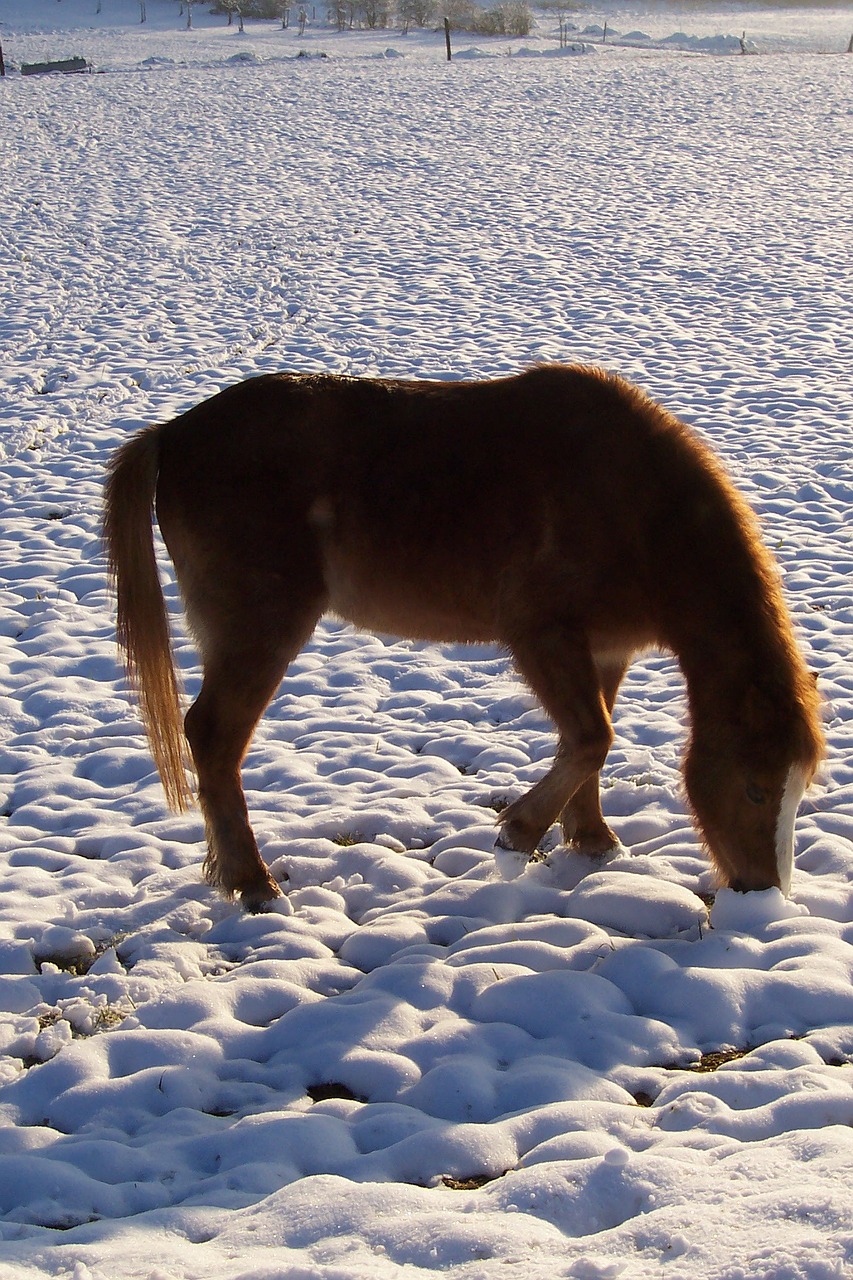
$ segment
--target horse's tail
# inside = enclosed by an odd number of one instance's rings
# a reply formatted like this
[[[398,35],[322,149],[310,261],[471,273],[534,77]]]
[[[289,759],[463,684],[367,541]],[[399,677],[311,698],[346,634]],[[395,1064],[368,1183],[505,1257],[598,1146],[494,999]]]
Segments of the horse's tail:
[[[170,637],[168,616],[156,562],[153,531],[153,510],[159,467],[159,428],[153,427],[137,434],[117,451],[110,463],[106,485],[103,527],[111,582],[117,595],[117,639],[124,652],[128,679],[138,693],[141,713],[153,755],[171,808],[184,811],[193,800],[187,777],[180,696]]]

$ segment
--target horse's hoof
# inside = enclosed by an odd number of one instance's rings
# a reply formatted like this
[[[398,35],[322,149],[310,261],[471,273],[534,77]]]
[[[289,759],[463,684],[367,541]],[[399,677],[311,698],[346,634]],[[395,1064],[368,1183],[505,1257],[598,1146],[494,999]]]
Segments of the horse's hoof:
[[[496,840],[493,851],[497,873],[502,881],[511,881],[517,879],[526,869],[529,859],[527,854],[511,847],[502,832]]]
[[[611,831],[605,836],[576,836],[569,840],[565,841],[565,846],[571,853],[604,861],[609,860],[616,855],[627,851],[616,836]]]
[[[260,913],[268,909],[272,903],[282,896],[279,888],[271,880],[258,886],[245,889],[240,894],[241,904],[246,911],[252,914]]]

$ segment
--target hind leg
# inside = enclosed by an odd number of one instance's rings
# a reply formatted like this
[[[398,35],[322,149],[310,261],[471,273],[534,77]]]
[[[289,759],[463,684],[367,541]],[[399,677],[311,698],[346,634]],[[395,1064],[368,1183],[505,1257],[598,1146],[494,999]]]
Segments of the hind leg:
[[[599,774],[595,773],[585,780],[575,792],[561,813],[560,820],[564,840],[573,851],[592,856],[603,855],[618,847],[619,840],[606,823],[601,812]],[[621,661],[617,663],[597,664],[602,696],[609,716],[612,712],[619,686],[626,670],[627,662]]]
[[[562,814],[580,788],[590,781],[597,788],[597,776],[612,742],[612,730],[597,671],[584,633],[567,624],[555,623],[515,639],[511,646],[517,667],[556,725],[560,736],[553,767],[527,794],[507,808],[498,818],[501,826],[500,847],[531,855],[550,826]]]
[[[275,632],[262,617],[244,616],[241,631],[242,639],[221,639],[205,653],[203,682],[199,696],[186,715],[185,729],[198,775],[200,803],[205,822],[208,850],[205,866],[205,879],[229,897],[239,893],[246,909],[257,910],[280,893],[260,855],[249,821],[241,777],[241,764],[258,721],[274,695],[290,661],[310,635],[321,612],[319,608],[283,625],[279,619]]]

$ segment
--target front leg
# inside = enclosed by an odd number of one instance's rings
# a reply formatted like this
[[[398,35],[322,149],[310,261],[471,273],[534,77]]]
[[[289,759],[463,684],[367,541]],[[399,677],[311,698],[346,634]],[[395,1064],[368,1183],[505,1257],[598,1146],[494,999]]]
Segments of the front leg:
[[[619,840],[604,820],[600,802],[599,777],[597,773],[581,784],[561,813],[560,822],[564,841],[571,851],[593,857],[605,855],[619,847]]]
[[[600,779],[597,773],[581,784],[562,811],[560,821],[564,841],[571,851],[593,857],[606,855],[619,847],[620,841],[604,820],[600,798]],[[596,662],[602,696],[609,716],[612,712],[619,687],[628,665],[627,658]]]
[[[519,671],[556,724],[560,737],[555,760],[550,770],[527,794],[504,810],[498,820],[502,828],[497,847],[531,855],[547,831],[568,806],[577,792],[588,782],[597,789],[597,778],[612,741],[612,728],[600,678],[584,632],[570,624],[556,622],[514,639],[511,648]]]

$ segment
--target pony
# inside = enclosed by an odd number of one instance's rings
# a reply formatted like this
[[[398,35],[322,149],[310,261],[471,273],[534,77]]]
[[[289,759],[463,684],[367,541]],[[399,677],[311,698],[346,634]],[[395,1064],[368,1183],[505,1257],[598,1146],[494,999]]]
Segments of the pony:
[[[250,910],[261,909],[280,892],[258,852],[242,789],[241,764],[255,728],[289,665],[326,611],[366,629],[434,642],[500,642],[557,728],[554,763],[532,789],[498,814],[498,847],[529,857],[557,820],[568,850],[602,856],[619,846],[602,813],[598,777],[613,739],[611,713],[621,680],[633,656],[653,646],[673,652],[687,688],[689,734],[682,770],[689,807],[720,884],[742,891],[791,887],[795,812],[824,752],[818,693],[797,646],[775,564],[764,546],[756,518],[700,435],[635,386],[596,367],[540,365],[508,378],[478,381],[415,381],[285,373],[254,377],[230,387],[165,424],[147,427],[128,440],[109,461],[103,532],[117,603],[117,633],[168,801],[179,810],[192,800],[186,769],[194,766],[207,841],[206,880]],[[155,512],[202,664],[202,686],[183,723],[166,609],[156,563],[152,519]]]

